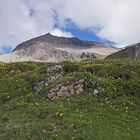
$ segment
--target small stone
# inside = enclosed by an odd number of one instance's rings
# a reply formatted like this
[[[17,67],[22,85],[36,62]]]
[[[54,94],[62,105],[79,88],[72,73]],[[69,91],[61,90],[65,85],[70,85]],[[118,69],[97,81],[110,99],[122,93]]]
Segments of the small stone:
[[[47,68],[47,73],[54,73],[62,71],[63,69],[62,65],[54,65]]]
[[[10,73],[14,73],[16,71],[12,70],[11,69]]]
[[[41,91],[45,84],[45,81],[40,81],[42,82],[37,82],[35,86],[33,88],[34,91],[39,92]]]
[[[52,126],[51,133],[56,133],[57,131],[57,127],[56,126]]]
[[[100,91],[98,89],[94,89],[93,94],[93,95],[97,95]]]
[[[72,128],[72,130],[75,126],[75,124],[73,123],[69,125],[68,128]]]

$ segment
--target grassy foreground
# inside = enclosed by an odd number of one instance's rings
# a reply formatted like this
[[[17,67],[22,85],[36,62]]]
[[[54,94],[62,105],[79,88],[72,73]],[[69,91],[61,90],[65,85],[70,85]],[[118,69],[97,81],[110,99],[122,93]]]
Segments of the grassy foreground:
[[[115,60],[106,60],[98,61],[73,62],[63,62],[64,66],[65,77],[58,82],[65,82],[70,79],[71,83],[75,78],[85,77],[91,88],[95,82],[104,88],[103,92],[97,95],[93,95],[92,91],[87,88],[83,93],[69,98],[63,99],[51,100],[47,98],[48,91],[55,83],[50,84],[47,88],[43,89],[40,93],[35,93],[32,88],[35,83],[46,78],[46,68],[53,64],[43,63],[31,63],[33,62],[20,63],[0,64],[0,140],[139,140],[140,138],[140,62],[133,61],[131,62]]]

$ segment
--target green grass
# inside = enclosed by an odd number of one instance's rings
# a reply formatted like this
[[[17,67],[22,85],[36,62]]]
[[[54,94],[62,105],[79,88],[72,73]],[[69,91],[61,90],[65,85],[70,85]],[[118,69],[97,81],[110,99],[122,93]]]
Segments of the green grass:
[[[135,61],[105,60],[99,60],[97,61],[68,62],[63,62],[65,76],[61,79],[51,84],[46,88],[45,88],[39,93],[35,93],[32,89],[33,85],[38,81],[40,81],[46,78],[46,68],[52,64],[44,63],[34,63],[30,62],[5,64],[0,64],[0,140],[76,140],[140,140],[140,90],[140,61]],[[101,86],[106,90],[98,95],[94,96],[91,89],[85,88],[85,91],[81,94],[65,99],[51,100],[47,98],[48,90],[58,83],[65,83],[69,84],[76,78],[84,78],[87,82],[89,87],[93,86],[95,82]],[[129,77],[129,79],[118,77],[125,72]]]

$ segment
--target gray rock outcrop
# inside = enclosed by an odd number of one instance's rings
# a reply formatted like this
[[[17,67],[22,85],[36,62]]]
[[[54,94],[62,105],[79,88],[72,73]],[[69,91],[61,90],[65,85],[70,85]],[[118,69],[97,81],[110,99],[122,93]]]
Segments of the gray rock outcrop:
[[[38,82],[33,86],[33,90],[36,92],[40,92],[45,86],[48,86],[48,84],[52,83],[58,79],[62,78],[63,76],[63,66],[61,65],[52,65],[54,66],[49,66],[46,71],[47,75],[46,73],[46,79],[42,81]]]
[[[58,97],[63,98],[69,97],[71,96],[82,93],[84,90],[84,79],[81,79],[69,85],[59,84],[55,87],[49,91],[48,96],[48,98],[53,99],[60,98]]]
[[[55,64],[56,65],[49,66],[47,67],[46,72],[46,79],[38,82],[33,86],[33,90],[37,93],[38,93],[45,87],[49,86],[49,84],[54,84],[55,82],[55,85],[48,91],[47,95],[49,99],[65,98],[80,94],[84,91],[86,91],[86,89],[90,90],[93,94],[94,95],[96,95],[103,91],[103,88],[95,82],[93,85],[88,83],[85,79],[85,78],[72,79],[72,81],[68,81],[67,83],[63,82],[65,81],[65,79],[62,83],[60,79],[61,79],[65,76],[67,77],[64,73],[63,65]],[[60,80],[57,85],[56,81],[57,81]]]

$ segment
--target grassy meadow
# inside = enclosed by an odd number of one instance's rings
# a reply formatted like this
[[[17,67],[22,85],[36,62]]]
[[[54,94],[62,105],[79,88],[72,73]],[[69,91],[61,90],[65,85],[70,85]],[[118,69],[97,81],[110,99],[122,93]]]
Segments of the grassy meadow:
[[[11,63],[8,64],[0,63],[0,140],[139,140],[140,138],[140,61],[114,60],[97,60],[95,61],[67,62],[62,62],[65,76],[59,80],[49,84],[48,86],[44,88],[38,93],[33,91],[33,87],[36,82],[46,79],[46,68],[54,63],[37,63],[33,62]],[[47,95],[49,90],[58,83],[72,83],[75,79],[79,79],[84,78],[88,85],[80,95],[76,95],[69,98],[50,100]],[[95,96],[90,89],[95,83],[99,85],[105,90]]]

